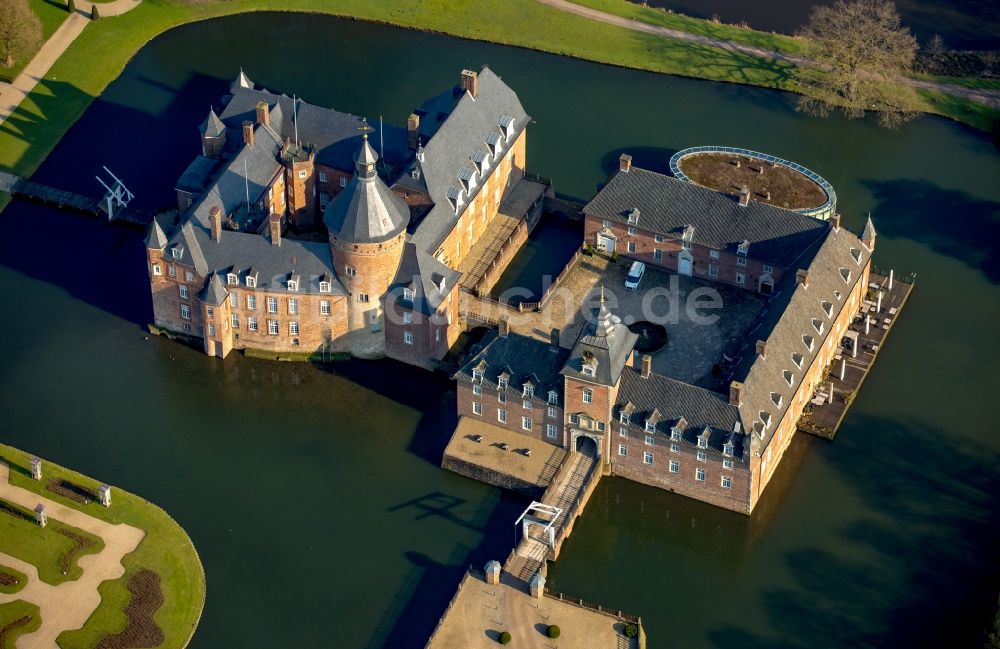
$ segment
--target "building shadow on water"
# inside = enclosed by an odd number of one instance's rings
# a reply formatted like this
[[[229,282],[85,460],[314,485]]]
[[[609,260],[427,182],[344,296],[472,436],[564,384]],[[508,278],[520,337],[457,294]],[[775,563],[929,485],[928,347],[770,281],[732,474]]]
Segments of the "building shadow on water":
[[[874,209],[876,229],[881,236],[893,239],[909,239],[930,247],[934,251],[960,261],[981,272],[994,284],[1000,283],[1000,255],[995,244],[997,227],[1000,222],[1000,204],[976,198],[964,192],[942,188],[927,180],[902,179],[887,181],[868,179],[861,182],[873,195],[877,202]]]
[[[856,419],[849,431],[841,431],[834,446],[818,449],[843,483],[853,489],[872,513],[855,518],[819,547],[798,547],[783,558],[792,578],[791,584],[770,588],[761,598],[770,634],[763,638],[737,624],[726,624],[709,634],[717,647],[912,646],[981,646],[981,633],[993,616],[1000,579],[996,549],[1000,538],[1000,520],[996,498],[1000,482],[995,468],[1000,457],[986,448],[973,445],[926,423],[869,416]],[[877,434],[877,444],[865,438]]]

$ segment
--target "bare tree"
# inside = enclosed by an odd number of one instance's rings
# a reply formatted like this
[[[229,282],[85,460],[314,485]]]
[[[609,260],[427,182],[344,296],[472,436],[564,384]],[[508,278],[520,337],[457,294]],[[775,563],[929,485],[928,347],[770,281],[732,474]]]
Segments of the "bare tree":
[[[814,115],[825,116],[837,108],[851,119],[862,117],[867,110],[878,111],[881,125],[893,128],[915,116],[918,99],[912,86],[900,82],[900,77],[911,69],[917,50],[917,41],[906,27],[902,27],[893,0],[838,0],[831,6],[818,6],[812,10],[809,23],[799,33],[807,39],[810,56],[818,66],[803,71],[800,80],[806,93],[799,101],[799,109]]]
[[[41,40],[41,24],[37,16],[31,11],[26,0],[1,0],[0,5],[0,55],[4,66],[9,67],[13,66],[15,57],[29,50]]]

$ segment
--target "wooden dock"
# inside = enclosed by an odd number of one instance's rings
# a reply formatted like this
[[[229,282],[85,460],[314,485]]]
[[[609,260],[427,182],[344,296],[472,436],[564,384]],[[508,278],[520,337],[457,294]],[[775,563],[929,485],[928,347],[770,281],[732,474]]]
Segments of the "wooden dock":
[[[100,217],[105,217],[107,213],[102,200],[54,188],[14,176],[9,183],[11,195],[55,208]],[[150,224],[154,216],[154,211],[137,209],[129,207],[116,212],[113,221],[135,226],[144,229]]]
[[[915,276],[895,277],[892,288],[888,289],[889,279],[888,274],[880,274],[873,268],[870,278],[869,304],[862,304],[872,321],[866,334],[863,316],[849,327],[857,335],[858,347],[856,357],[844,348],[835,358],[818,387],[812,402],[808,404],[798,424],[799,430],[830,440],[834,438],[851,405],[884,345],[889,333],[899,317],[914,287]],[[881,311],[876,313],[877,291],[882,291]],[[843,363],[843,379],[840,378]]]

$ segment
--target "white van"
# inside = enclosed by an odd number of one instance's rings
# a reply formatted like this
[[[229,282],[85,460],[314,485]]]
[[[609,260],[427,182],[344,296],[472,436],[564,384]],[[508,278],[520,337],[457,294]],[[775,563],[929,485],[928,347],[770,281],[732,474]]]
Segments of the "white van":
[[[644,262],[634,261],[625,280],[625,288],[628,290],[637,290],[637,289],[645,271],[645,266]]]

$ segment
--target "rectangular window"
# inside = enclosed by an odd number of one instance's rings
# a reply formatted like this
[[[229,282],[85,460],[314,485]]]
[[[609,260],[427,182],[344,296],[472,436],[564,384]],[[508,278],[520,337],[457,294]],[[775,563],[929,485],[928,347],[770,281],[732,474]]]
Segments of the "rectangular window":
[[[635,253],[636,251],[636,243],[631,241],[627,243],[627,251],[630,253]]]
[[[547,409],[547,416],[550,418],[556,418],[557,416],[557,410],[555,407],[549,406]]]
[[[745,274],[742,272],[737,272],[736,275],[736,281],[737,285],[741,285],[741,286],[745,284]]]
[[[643,456],[643,460],[644,464],[650,464],[650,466],[653,462],[653,453],[651,452],[644,452]]]
[[[502,409],[498,409],[497,414],[498,422],[502,423],[506,423],[507,419],[507,414],[506,410]]]
[[[158,276],[162,275],[161,274],[161,266],[158,264],[153,264],[152,267],[152,271],[153,275]]]
[[[473,384],[473,388],[472,386],[474,396],[475,395],[481,395],[482,393],[482,386],[479,384]]]
[[[669,465],[669,471],[672,473],[678,473],[680,468],[678,460],[670,460]]]
[[[345,188],[347,184],[347,180],[346,176],[341,176],[339,179],[339,183],[341,188]]]
[[[327,173],[323,171],[319,171],[319,181],[323,183],[327,183],[328,179]]]
[[[214,309],[211,307],[207,307],[206,310],[207,318],[211,319],[214,318]]]
[[[325,281],[319,281],[319,292],[327,293],[331,291],[331,282]]]
[[[320,311],[322,316],[329,316],[331,312],[330,309],[330,302],[325,300],[320,302]]]
[[[356,277],[357,275],[355,268],[350,266],[346,266],[345,268],[345,272],[346,276],[351,277]]]
[[[671,446],[671,452],[675,453],[680,452],[680,445],[676,443],[672,443]]]
[[[299,321],[291,321],[289,324],[289,332],[291,336],[299,336]]]
[[[549,439],[555,439],[557,436],[557,427],[552,424],[546,424],[546,434]]]
[[[658,234],[654,236],[654,241],[657,243],[662,243],[664,240],[664,236]]]
[[[501,403],[506,403],[506,393],[504,392],[498,392],[498,402]]]
[[[305,169],[300,169],[298,172],[298,176],[301,180],[302,179],[307,177],[307,170]]]
[[[532,410],[533,406],[532,401],[528,400],[524,400],[522,406],[523,410]]]
[[[193,282],[194,279],[193,274],[191,271],[186,271],[185,274],[185,278],[187,282]]]
[[[238,304],[238,294],[235,292],[231,292],[229,296],[229,300],[231,308],[237,308]]]
[[[747,266],[747,261],[745,257],[741,256],[737,258],[737,265],[743,267]]]
[[[718,275],[718,265],[716,264],[710,264],[709,267],[709,276],[712,277],[717,277]]]
[[[413,320],[413,317],[411,312],[404,312],[403,315],[403,324],[411,324]]]
[[[288,313],[291,315],[298,315],[298,300],[295,298],[288,298]]]
[[[239,328],[239,316],[236,314],[232,314],[231,318],[232,324],[232,326],[235,330]]]
[[[482,403],[480,402],[473,402],[472,407],[473,413],[476,415],[482,415]]]
[[[731,485],[731,478],[728,476],[722,476],[721,479],[721,487],[724,489],[730,489]]]
[[[697,460],[700,461],[705,462],[706,460],[706,451],[702,450],[698,450],[700,451],[697,451]]]
[[[692,250],[691,249],[691,242],[686,241],[682,242],[682,246],[683,250],[688,251]]]
[[[255,332],[258,330],[258,325],[256,317],[248,317],[248,330]]]
[[[625,438],[629,437],[628,436],[627,428],[623,427],[622,426],[619,430],[619,436]]]
[[[413,334],[409,331],[405,331],[403,337],[404,344],[408,345],[412,345],[413,341]]]
[[[558,395],[556,391],[548,391],[548,404],[558,404]]]
[[[653,445],[654,441],[654,436],[652,435],[649,434],[645,435],[645,444],[649,445]]]
[[[664,252],[660,249],[655,249],[653,255],[654,260],[658,261],[662,261],[662,256],[663,258],[662,252]]]
[[[215,323],[209,323],[208,326],[208,335],[214,337],[216,333],[215,327]]]
[[[369,301],[369,296],[366,294],[361,293],[357,294],[357,301],[361,303],[368,303]]]
[[[621,456],[627,456],[627,446],[623,444],[620,444],[618,448],[618,454]]]
[[[724,459],[723,462],[723,467],[726,469],[732,469],[733,467],[733,460],[731,459]]]
[[[504,390],[507,388],[508,384],[508,379],[504,377],[499,377],[498,380],[498,390]]]
[[[773,272],[773,267],[770,265],[765,264],[764,266],[763,264],[763,273],[769,274]]]
[[[269,335],[278,335],[279,327],[277,320],[268,320],[268,331]]]
[[[189,299],[189,289],[187,285],[181,284],[179,288],[180,299]]]
[[[172,265],[171,264],[168,268],[168,273],[171,278],[176,278],[177,274],[176,267]]]
[[[245,279],[246,286],[251,288],[255,288],[256,286],[256,277],[254,276],[250,276],[248,275]]]
[[[710,250],[710,258],[713,259],[718,259],[719,257],[719,251],[717,250]]]
[[[403,299],[409,302],[413,302],[415,295],[415,291],[410,288],[403,288]]]
[[[180,312],[182,319],[189,320],[191,319],[191,313],[190,306],[186,304],[182,304],[180,307]]]
[[[584,389],[582,395],[583,403],[588,404],[592,403],[593,395],[593,391],[589,389]]]
[[[247,308],[252,310],[256,310],[256,296],[252,294],[247,294]]]
[[[602,223],[602,227],[605,228],[610,228],[611,226],[611,221],[603,218]]]
[[[629,227],[627,231],[629,236],[635,236],[637,233],[637,229],[634,227]]]
[[[704,481],[705,479],[705,470],[701,468],[696,468],[695,475],[696,482],[697,481]]]
[[[707,440],[704,438],[699,438],[697,444],[698,448],[703,449],[707,448]]]
[[[277,299],[271,295],[266,298],[267,312],[270,313],[277,313]]]
[[[531,431],[533,426],[533,422],[532,418],[528,417],[522,417],[522,428],[527,431]]]

